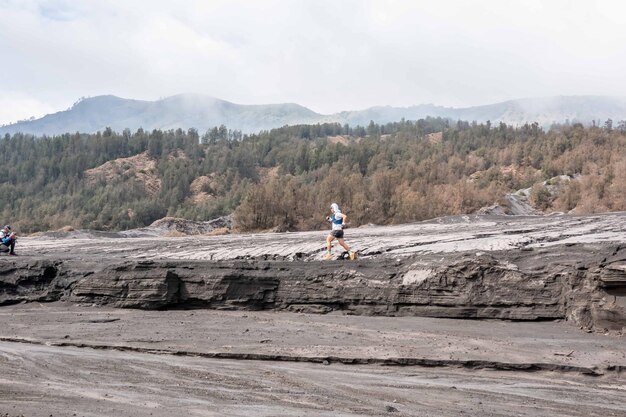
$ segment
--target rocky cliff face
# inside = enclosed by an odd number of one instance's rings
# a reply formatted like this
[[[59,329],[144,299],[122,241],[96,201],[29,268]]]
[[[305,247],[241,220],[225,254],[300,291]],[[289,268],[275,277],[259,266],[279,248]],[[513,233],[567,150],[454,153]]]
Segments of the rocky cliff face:
[[[614,218],[608,215],[591,217],[531,218],[520,219],[484,217],[440,219],[434,222],[395,227],[348,230],[347,235],[362,251],[358,261],[318,261],[325,233],[277,234],[169,239],[66,239],[62,241],[20,240],[22,257],[0,257],[0,304],[34,301],[62,300],[127,308],[154,309],[187,308],[274,310],[323,313],[336,312],[361,315],[416,316],[481,319],[542,320],[566,319],[586,329],[626,331],[626,246],[619,241],[623,235]],[[610,226],[615,232],[616,238],[606,231]],[[299,241],[301,246],[290,244],[290,240]],[[257,243],[242,245],[242,240]]]

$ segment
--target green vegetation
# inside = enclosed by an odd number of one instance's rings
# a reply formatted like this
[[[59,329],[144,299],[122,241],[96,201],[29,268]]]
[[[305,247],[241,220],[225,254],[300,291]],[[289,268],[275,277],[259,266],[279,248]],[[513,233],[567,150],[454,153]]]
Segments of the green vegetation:
[[[115,230],[145,226],[165,215],[205,221],[232,212],[240,230],[310,230],[326,226],[323,219],[331,202],[338,202],[353,226],[369,223],[385,224],[415,221],[450,214],[468,213],[496,202],[507,193],[565,173],[576,179],[560,185],[558,196],[534,186],[530,197],[541,209],[584,212],[626,210],[626,123],[587,128],[581,125],[559,126],[546,133],[535,124],[515,128],[502,124],[452,123],[442,118],[429,118],[415,122],[406,121],[362,127],[334,124],[305,125],[286,127],[247,136],[218,126],[201,136],[194,130],[115,132],[110,129],[93,135],[70,134],[38,138],[17,134],[0,138],[0,218],[27,233],[70,225],[76,228]],[[152,165],[140,165],[131,157],[143,154]]]

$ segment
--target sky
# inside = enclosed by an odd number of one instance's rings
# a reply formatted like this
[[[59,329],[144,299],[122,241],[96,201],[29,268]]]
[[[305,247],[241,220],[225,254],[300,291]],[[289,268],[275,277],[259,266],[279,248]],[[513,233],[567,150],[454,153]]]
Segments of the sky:
[[[0,0],[0,125],[67,109],[80,98],[108,94],[126,98],[153,100],[181,93],[204,94],[241,104],[297,103],[324,114],[345,110],[358,110],[377,105],[406,106],[429,103],[445,106],[462,107],[487,104],[518,98],[560,95],[599,95],[626,96],[626,2],[579,0],[426,0],[75,0]]]

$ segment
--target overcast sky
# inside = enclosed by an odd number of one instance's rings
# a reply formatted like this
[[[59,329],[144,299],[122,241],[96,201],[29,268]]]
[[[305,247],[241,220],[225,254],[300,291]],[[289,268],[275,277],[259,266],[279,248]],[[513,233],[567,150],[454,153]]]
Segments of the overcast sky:
[[[242,104],[296,102],[321,113],[362,109],[375,105],[405,106],[426,103],[458,107],[493,103],[515,98],[558,95],[626,95],[626,1],[555,0],[483,1],[447,0],[309,0],[0,0],[0,124],[67,109],[80,97],[111,94],[126,98],[152,100],[180,93],[201,93]]]

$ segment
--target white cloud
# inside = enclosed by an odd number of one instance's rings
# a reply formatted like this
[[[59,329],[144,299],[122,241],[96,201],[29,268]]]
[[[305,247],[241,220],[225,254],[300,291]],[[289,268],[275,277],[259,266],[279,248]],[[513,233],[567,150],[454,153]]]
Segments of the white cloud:
[[[445,105],[473,105],[520,97],[579,94],[626,95],[626,53],[626,33],[621,18],[626,10],[626,4],[616,1],[552,0],[507,1],[317,0],[217,1],[115,0],[0,0],[0,91],[11,91],[33,100],[32,111],[25,107],[19,115],[12,109],[0,108],[0,120],[28,117],[41,109],[34,102],[52,107],[75,101],[78,97],[110,94],[141,99],[153,99],[183,92],[198,92],[241,103],[298,102],[323,112],[363,108],[377,104],[408,105],[429,102]]]
[[[50,113],[60,110],[48,103],[42,102],[36,98],[27,96],[20,93],[0,92],[0,125],[8,124],[19,120],[23,120],[31,118],[38,118]]]

